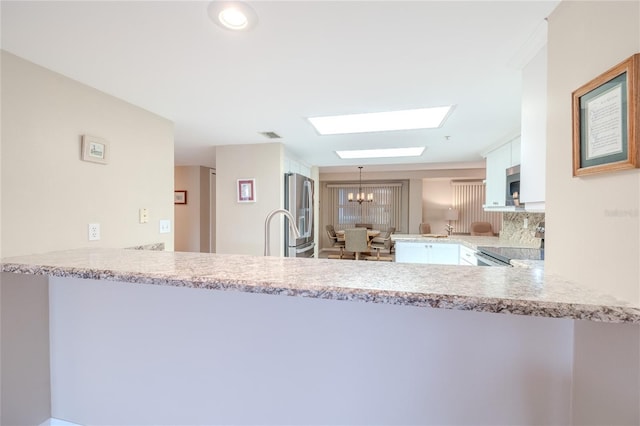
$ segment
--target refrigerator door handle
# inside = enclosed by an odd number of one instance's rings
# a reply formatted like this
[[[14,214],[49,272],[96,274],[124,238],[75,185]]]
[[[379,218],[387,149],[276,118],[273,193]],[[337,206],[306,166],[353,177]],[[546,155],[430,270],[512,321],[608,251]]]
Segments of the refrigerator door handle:
[[[307,199],[308,203],[307,203],[309,215],[309,219],[305,225],[304,237],[310,237],[313,231],[311,227],[313,223],[313,197],[311,181],[307,180],[304,183],[307,194]]]

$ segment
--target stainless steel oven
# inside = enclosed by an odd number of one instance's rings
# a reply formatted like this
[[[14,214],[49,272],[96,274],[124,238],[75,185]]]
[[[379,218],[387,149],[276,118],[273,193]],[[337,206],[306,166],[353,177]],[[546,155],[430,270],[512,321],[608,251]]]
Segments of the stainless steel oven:
[[[478,266],[489,266],[510,267],[510,263],[507,263],[495,258],[481,252],[476,252],[475,255],[477,262]]]
[[[505,247],[494,247],[482,246],[477,248],[477,251],[475,255],[479,266],[497,266],[508,267],[512,266],[510,261],[515,259],[538,260],[544,260],[544,250],[539,248]]]

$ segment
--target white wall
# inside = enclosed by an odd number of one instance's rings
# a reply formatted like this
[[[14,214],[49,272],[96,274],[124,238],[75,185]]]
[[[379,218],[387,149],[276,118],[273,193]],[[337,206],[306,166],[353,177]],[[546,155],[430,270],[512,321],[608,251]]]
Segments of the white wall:
[[[0,401],[0,425],[38,425],[51,416],[50,368],[49,345],[49,286],[47,277],[21,274],[2,273],[0,281],[1,306],[0,311],[0,319],[2,343],[0,349],[2,364],[0,371],[1,384]]]
[[[283,144],[278,143],[268,144],[216,146],[216,253],[246,254],[262,256],[264,251],[264,231],[265,219],[270,211],[284,207],[284,172],[283,168],[284,154]],[[256,203],[238,203],[236,196],[237,179],[256,178]],[[283,255],[283,216],[279,215],[271,220],[271,239],[270,250],[272,256]]]
[[[159,219],[173,219],[173,124],[165,119],[3,51],[1,59],[2,181],[2,256],[9,256],[83,247],[123,247],[162,242],[168,250],[173,250],[173,234],[159,234]],[[109,165],[81,161],[81,137],[84,133],[103,138],[110,142]],[[88,241],[88,223],[101,223],[101,241]],[[139,223],[139,208],[149,208],[150,222],[145,224]]]
[[[51,321],[52,415],[80,424],[140,425],[151,424],[219,424],[480,425],[569,425],[573,322],[569,320],[294,297],[137,284],[53,277],[51,281]]]
[[[581,426],[624,425],[640,425],[640,324],[613,324],[588,321],[575,321],[574,332],[574,358],[572,396],[572,425]]]
[[[563,1],[549,18],[548,53],[548,103],[546,213],[546,272],[558,274],[636,304],[640,304],[640,261],[640,170],[632,170],[576,178],[572,177],[572,138],[571,93],[578,88],[633,54],[640,51],[640,1],[587,1],[581,2]]]

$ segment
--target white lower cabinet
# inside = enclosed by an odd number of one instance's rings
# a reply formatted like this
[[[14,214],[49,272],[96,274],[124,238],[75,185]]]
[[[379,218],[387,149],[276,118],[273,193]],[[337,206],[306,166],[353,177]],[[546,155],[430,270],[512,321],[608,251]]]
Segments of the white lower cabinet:
[[[459,244],[443,243],[407,242],[396,241],[396,262],[401,263],[445,264],[455,265],[459,264]]]
[[[474,250],[463,245],[460,245],[460,249],[459,262],[460,265],[465,265],[476,266],[478,265]]]

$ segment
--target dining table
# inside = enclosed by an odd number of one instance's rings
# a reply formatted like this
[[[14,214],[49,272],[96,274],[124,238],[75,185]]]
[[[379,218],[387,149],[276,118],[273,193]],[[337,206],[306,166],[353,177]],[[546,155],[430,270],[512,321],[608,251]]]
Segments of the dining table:
[[[367,229],[367,234],[368,242],[371,242],[371,240],[379,235],[380,235],[381,231],[379,230],[371,229]],[[336,234],[340,240],[345,238],[345,231],[343,230],[336,230]]]

